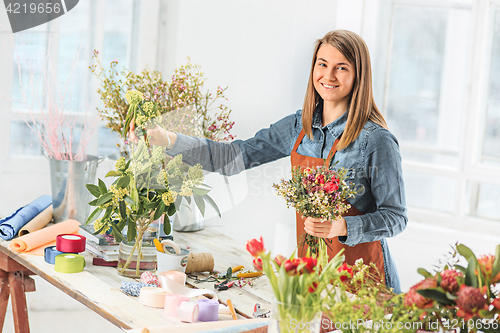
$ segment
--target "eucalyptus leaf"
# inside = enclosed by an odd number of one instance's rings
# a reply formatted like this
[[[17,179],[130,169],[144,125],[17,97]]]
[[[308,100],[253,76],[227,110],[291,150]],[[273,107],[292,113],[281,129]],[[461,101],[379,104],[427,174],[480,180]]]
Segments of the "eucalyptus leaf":
[[[156,210],[154,215],[153,220],[155,220],[159,219],[164,212],[165,212],[166,208],[166,207],[163,201],[160,201],[160,203]]]
[[[163,226],[163,230],[165,234],[165,235],[169,235],[171,232],[171,225],[170,220],[167,216],[166,218],[165,216]]]
[[[90,206],[97,206],[98,199],[95,199],[91,201],[89,203]]]
[[[132,206],[135,206],[135,202],[134,201],[130,196],[126,195],[125,194],[124,200],[126,203]]]
[[[192,189],[193,193],[201,196],[208,194],[211,191],[208,189],[196,188],[196,187]]]
[[[126,211],[126,205],[124,201],[119,201],[119,208],[120,214],[122,218],[122,219],[126,219],[127,216]]]
[[[107,188],[104,182],[100,179],[98,179],[99,186],[99,190],[101,194],[104,194],[108,192],[107,189]]]
[[[194,194],[193,196],[196,204],[202,215],[203,217],[205,213],[205,201],[204,201],[202,196],[201,196]]]
[[[118,229],[121,231],[124,229],[126,222],[127,224],[127,220],[126,218],[124,219],[120,219],[120,221],[116,224]]]
[[[120,178],[119,179],[117,183],[117,187],[120,188],[125,188],[129,185],[130,181],[130,177],[129,176],[125,176]]]
[[[109,227],[110,226],[106,223],[104,223],[99,230],[97,230],[92,233],[93,235],[97,235],[102,233],[106,231]]]
[[[115,238],[115,239],[118,243],[122,241],[123,239],[123,237],[121,233],[116,226],[115,223],[111,222],[112,233]]]
[[[220,218],[221,216],[221,214],[219,209],[215,202],[209,195],[205,195],[204,197],[203,195],[203,199],[209,203],[216,211],[218,214]]]
[[[98,186],[93,184],[87,184],[85,185],[87,189],[94,197],[98,198],[101,194]]]
[[[168,208],[168,213],[166,213],[170,216],[174,215],[176,211],[175,205],[174,204],[170,204]]]
[[[457,250],[459,254],[465,257],[468,262],[471,257],[476,258],[472,250],[466,246],[462,244],[460,244],[457,246]]]
[[[112,170],[108,172],[105,176],[106,178],[109,177],[115,177],[120,176],[121,173],[114,170]]]
[[[136,236],[136,223],[130,219],[128,219],[127,239],[128,242],[130,242],[134,240]]]
[[[112,211],[113,210],[111,206],[107,208],[104,215],[102,219],[102,221],[108,221],[111,215]]]
[[[113,193],[109,192],[104,194],[98,199],[98,200],[96,204],[97,206],[101,206],[111,201],[113,196]]]
[[[98,207],[91,213],[87,220],[85,224],[87,224],[86,225],[95,221],[101,213],[104,210],[99,207]]]

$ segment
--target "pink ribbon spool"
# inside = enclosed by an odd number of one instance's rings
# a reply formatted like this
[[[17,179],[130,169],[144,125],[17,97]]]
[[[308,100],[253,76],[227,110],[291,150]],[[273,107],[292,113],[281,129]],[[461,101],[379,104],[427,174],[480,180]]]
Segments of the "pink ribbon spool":
[[[180,320],[184,322],[192,323],[197,321],[199,316],[199,307],[197,303],[188,301],[183,301],[185,302],[182,302],[177,310],[177,315]]]
[[[177,317],[177,310],[181,304],[181,303],[185,301],[189,301],[189,298],[185,296],[174,294],[169,294],[165,295],[165,300],[164,313],[166,316]]]
[[[205,322],[212,321],[218,321],[219,303],[218,301],[209,299],[200,299],[202,300],[198,300],[199,312],[198,320],[201,321]]]
[[[183,286],[185,285],[186,281],[186,274],[182,272],[176,271],[163,271],[165,272],[160,272],[156,274],[158,275],[160,282],[160,286],[163,288],[167,288],[167,284],[164,279],[170,279],[178,283]]]

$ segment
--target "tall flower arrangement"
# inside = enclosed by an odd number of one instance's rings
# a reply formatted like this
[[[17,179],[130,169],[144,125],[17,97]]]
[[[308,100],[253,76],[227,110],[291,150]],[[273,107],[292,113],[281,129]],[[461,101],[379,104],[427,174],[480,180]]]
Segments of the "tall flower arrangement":
[[[218,87],[214,94],[203,89],[206,79],[199,65],[189,62],[175,70],[169,81],[163,79],[161,72],[151,70],[146,67],[139,74],[126,69],[118,70],[118,61],[112,61],[108,69],[104,68],[100,61],[98,51],[94,51],[95,64],[89,67],[101,82],[98,92],[104,105],[97,110],[101,117],[106,123],[106,127],[117,133],[125,140],[126,136],[124,129],[129,108],[129,104],[125,96],[128,90],[135,90],[141,93],[145,102],[155,102],[159,116],[169,114],[166,126],[169,130],[188,135],[205,137],[217,141],[228,141],[236,138],[231,132],[234,122],[230,120],[231,110],[222,102],[228,99],[224,95],[227,88]],[[125,147],[121,146],[123,152]]]
[[[343,168],[333,170],[328,167],[323,165],[315,168],[310,168],[292,167],[292,179],[288,180],[281,180],[281,182],[272,186],[276,189],[277,194],[285,199],[288,208],[294,207],[302,216],[335,220],[340,217],[350,208],[350,204],[347,204],[345,200],[353,197],[358,193],[353,184],[347,184],[346,179],[347,169]],[[303,242],[307,244],[313,253],[317,253],[320,247],[325,248],[329,240],[306,234]]]
[[[272,287],[276,301],[276,312],[274,316],[281,332],[294,332],[294,324],[301,324],[311,323],[328,301],[322,294],[332,282],[339,278],[340,274],[338,267],[344,261],[344,256],[340,252],[328,262],[327,253],[323,252],[319,254],[319,259],[308,256],[300,258],[293,255],[289,258],[279,255],[273,258],[270,252],[266,252],[263,241],[261,236],[260,240],[254,239],[247,243],[247,249],[255,258],[253,262],[256,270],[264,272]]]

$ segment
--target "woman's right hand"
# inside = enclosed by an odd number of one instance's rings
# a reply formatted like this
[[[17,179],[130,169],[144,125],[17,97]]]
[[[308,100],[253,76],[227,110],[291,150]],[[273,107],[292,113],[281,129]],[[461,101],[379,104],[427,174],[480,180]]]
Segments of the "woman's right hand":
[[[177,136],[175,133],[166,130],[158,125],[153,128],[147,130],[147,136],[148,134],[150,144],[158,146],[163,146],[169,149],[172,147],[176,140]],[[138,137],[132,129],[129,133],[129,139],[137,143],[138,141]]]

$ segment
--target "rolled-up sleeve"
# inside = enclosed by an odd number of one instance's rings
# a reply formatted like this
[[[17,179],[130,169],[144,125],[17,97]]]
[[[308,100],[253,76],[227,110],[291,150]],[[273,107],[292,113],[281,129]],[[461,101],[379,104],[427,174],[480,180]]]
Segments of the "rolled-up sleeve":
[[[339,241],[349,246],[353,246],[362,243],[375,241],[394,236],[400,233],[406,228],[407,220],[406,203],[400,152],[397,140],[388,130],[379,127],[369,134],[366,145],[364,167],[370,190],[375,202],[376,211],[362,215],[345,217],[347,228],[347,236],[339,237]]]
[[[166,150],[167,154],[171,156],[175,156],[181,153],[184,162],[191,165],[200,163],[204,170],[215,172],[225,175],[233,175],[247,169],[285,157],[290,155],[294,140],[298,133],[297,129],[299,118],[297,113],[286,117],[273,124],[268,128],[263,129],[257,132],[255,136],[246,140],[238,140],[228,143],[217,142],[207,139],[191,137],[181,134],[177,134],[177,138],[172,148]]]

